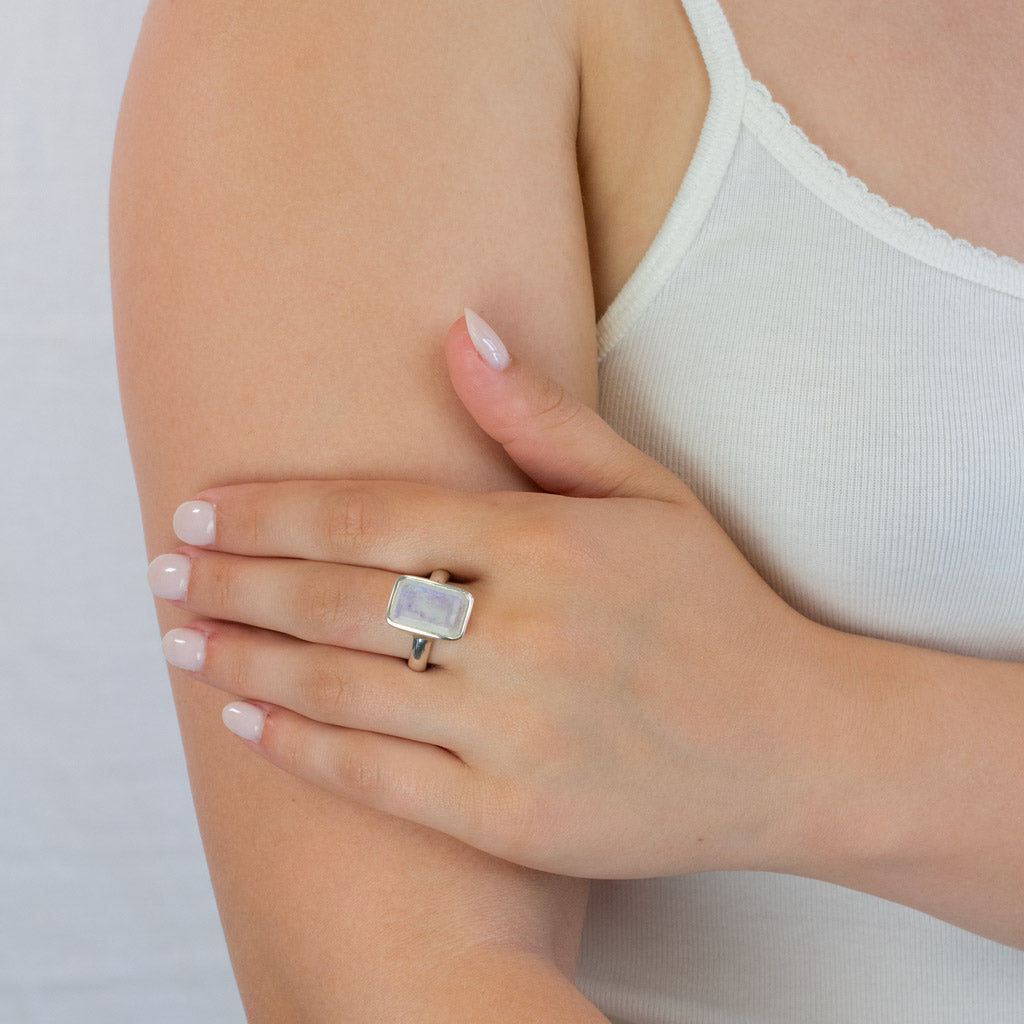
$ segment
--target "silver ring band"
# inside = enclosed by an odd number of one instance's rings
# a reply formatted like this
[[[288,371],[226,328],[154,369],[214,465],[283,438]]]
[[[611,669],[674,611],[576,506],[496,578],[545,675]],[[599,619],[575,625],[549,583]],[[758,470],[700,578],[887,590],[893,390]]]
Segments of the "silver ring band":
[[[413,639],[411,653],[407,663],[409,667],[415,671],[425,671],[429,664],[429,660],[433,645],[433,639],[421,636],[415,636]]]

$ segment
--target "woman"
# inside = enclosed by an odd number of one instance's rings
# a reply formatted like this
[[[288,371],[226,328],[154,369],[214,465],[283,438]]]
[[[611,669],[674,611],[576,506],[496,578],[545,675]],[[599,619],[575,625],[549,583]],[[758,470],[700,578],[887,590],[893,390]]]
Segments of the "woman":
[[[1022,1010],[1022,786],[1021,479],[1024,270],[939,231],[1021,258],[1019,137],[1001,97],[1021,82],[1016,54],[1024,17],[1013,5],[833,5],[689,2],[332,4],[186,8],[165,0],[151,5],[125,101],[113,187],[115,294],[126,411],[151,549],[165,632],[204,840],[243,996],[252,1020],[681,1020],[1015,1020]],[[476,599],[463,637],[420,650],[383,618],[397,572],[423,577],[444,569]],[[791,125],[745,63],[825,151],[892,204],[874,198]],[[465,301],[483,312],[510,345],[473,313],[449,332],[445,375],[436,338]],[[600,360],[601,414],[672,473],[631,449],[593,416]],[[584,931],[585,886],[568,876],[656,880],[597,885]],[[300,479],[344,482],[229,488],[225,483]],[[227,690],[230,721],[248,749],[219,725]]]

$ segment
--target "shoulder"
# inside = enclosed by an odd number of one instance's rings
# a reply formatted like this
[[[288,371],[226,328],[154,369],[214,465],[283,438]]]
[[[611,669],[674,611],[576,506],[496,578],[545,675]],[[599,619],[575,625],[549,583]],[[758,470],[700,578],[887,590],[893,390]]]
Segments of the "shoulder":
[[[194,55],[193,67],[224,57],[222,69],[241,77],[272,69],[286,84],[296,76],[343,65],[354,75],[388,62],[388,74],[375,80],[382,91],[427,71],[447,66],[452,74],[475,69],[483,58],[500,64],[528,51],[534,59],[549,53],[571,53],[578,15],[577,0],[525,0],[512,4],[489,0],[467,4],[462,0],[376,0],[371,4],[349,0],[308,0],[300,4],[271,0],[197,3],[186,0],[151,0],[144,19],[143,40],[156,35],[168,47],[180,46],[177,57],[188,61]],[[302,59],[295,66],[279,59],[285,54]],[[476,85],[486,88],[487,82],[481,79]]]
[[[352,114],[381,134],[413,128],[416,115],[437,125],[445,112],[468,114],[499,96],[547,96],[545,108],[534,111],[538,118],[568,96],[575,102],[577,73],[574,7],[564,0],[526,0],[512,4],[489,0],[470,5],[456,0],[376,0],[371,4],[349,0],[309,0],[301,4],[257,0],[251,3],[151,0],[136,56],[159,71],[152,84],[166,86],[198,121],[198,128],[234,100],[280,107],[290,133],[328,107],[339,121]],[[270,131],[279,125],[267,119],[260,127]],[[396,123],[394,117],[404,110],[407,123]]]

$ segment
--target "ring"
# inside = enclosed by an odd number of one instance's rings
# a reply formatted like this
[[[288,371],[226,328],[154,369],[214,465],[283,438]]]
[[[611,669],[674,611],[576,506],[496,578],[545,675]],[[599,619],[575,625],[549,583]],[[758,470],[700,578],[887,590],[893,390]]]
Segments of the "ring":
[[[414,634],[411,653],[408,660],[409,667],[416,671],[424,671],[428,666],[433,640],[458,640],[464,635],[473,605],[473,596],[463,588],[448,583],[451,574],[444,570],[436,570],[427,578],[404,575],[398,577],[394,585],[389,602],[386,617],[388,624]]]

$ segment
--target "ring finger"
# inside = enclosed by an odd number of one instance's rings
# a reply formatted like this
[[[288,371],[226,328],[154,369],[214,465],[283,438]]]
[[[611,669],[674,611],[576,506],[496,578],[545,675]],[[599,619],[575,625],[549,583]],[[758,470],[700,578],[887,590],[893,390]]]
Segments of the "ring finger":
[[[312,642],[408,659],[412,645],[412,635],[388,624],[384,615],[397,574],[372,568],[291,559],[255,558],[190,549],[183,553],[160,556],[150,565],[149,580],[155,594],[202,616],[256,626]],[[458,662],[459,644],[439,642],[434,645],[430,658],[432,665],[448,666]]]

